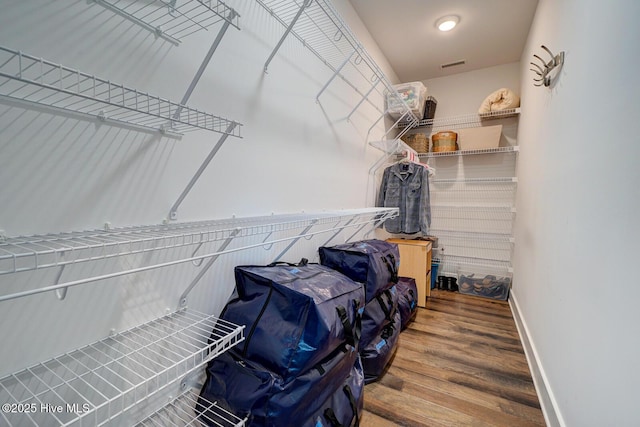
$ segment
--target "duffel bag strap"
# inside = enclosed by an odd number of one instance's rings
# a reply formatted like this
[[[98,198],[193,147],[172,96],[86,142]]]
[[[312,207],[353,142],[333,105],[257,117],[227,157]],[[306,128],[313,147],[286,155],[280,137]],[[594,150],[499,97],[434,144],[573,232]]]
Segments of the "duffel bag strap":
[[[335,414],[332,408],[329,408],[325,409],[324,414],[325,418],[330,422],[332,427],[345,427],[344,425],[340,423]]]
[[[309,261],[305,258],[301,258],[300,262],[296,264],[283,261],[275,261],[267,265],[267,267],[272,267],[282,265],[294,267],[303,267],[308,265]]]
[[[390,280],[393,284],[398,282],[398,269],[396,265],[395,258],[393,254],[389,254],[385,256],[380,257],[386,266],[388,271],[390,275]]]
[[[391,321],[393,320],[392,318],[393,314],[391,310],[393,303],[393,301],[390,290],[386,290],[381,294],[377,296],[376,295],[376,299],[384,313],[387,320]],[[389,303],[389,306],[386,305],[382,297],[384,295],[386,295]]]
[[[411,310],[413,310],[416,308],[417,302],[416,304],[417,299],[412,289],[409,289],[408,292],[411,297],[410,306]]]
[[[352,326],[349,321],[346,309],[342,306],[337,306],[336,309],[340,320],[343,326],[345,339],[346,342],[353,347],[355,347],[357,343]]]
[[[381,335],[380,335],[382,339],[386,340],[392,336],[395,330],[395,326],[394,322],[391,322],[383,328]]]
[[[362,315],[364,311],[364,307],[360,308],[360,299],[354,299],[353,301],[355,316],[354,335],[356,342],[360,342],[362,327]]]
[[[350,427],[359,427],[359,416],[358,409],[355,398],[349,385],[347,383],[343,388],[344,393],[346,394],[350,404],[353,414],[352,420],[349,424]]]
[[[346,395],[349,401],[350,406],[352,410],[353,415],[350,422],[346,426],[339,421],[336,416],[332,408],[325,409],[324,414],[325,418],[330,422],[332,427],[359,427],[359,415],[357,406],[355,398],[349,385],[347,384],[343,387],[343,391]]]
[[[397,283],[399,279],[399,275],[398,268],[394,255],[390,253],[388,256],[390,260],[391,272],[391,280],[393,283]]]

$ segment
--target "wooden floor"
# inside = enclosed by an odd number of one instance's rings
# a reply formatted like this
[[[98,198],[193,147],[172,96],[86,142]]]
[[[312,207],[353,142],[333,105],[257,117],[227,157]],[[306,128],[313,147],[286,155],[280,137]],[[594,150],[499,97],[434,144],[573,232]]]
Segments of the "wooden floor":
[[[523,350],[509,306],[506,302],[495,301],[448,292],[433,290],[425,308],[418,309],[416,320],[400,335],[398,349],[385,375],[377,382],[365,386],[365,411],[360,424],[364,427],[411,426],[540,426],[545,424]]]

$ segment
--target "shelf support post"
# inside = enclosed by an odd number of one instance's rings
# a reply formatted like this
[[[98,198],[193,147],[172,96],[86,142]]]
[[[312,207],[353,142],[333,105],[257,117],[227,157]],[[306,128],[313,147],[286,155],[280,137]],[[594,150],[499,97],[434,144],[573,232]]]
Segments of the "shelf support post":
[[[192,93],[213,56],[232,21],[237,16],[237,12],[233,9],[231,9],[228,17],[220,29],[213,43],[196,73],[182,99],[176,111],[173,116],[173,119],[178,119],[183,108],[183,107],[188,101]]]
[[[305,0],[304,2],[287,28],[265,63],[264,68],[264,72],[267,73],[268,67],[270,63],[275,56],[278,51],[286,38],[292,30],[294,26],[300,17],[304,10],[306,8],[311,5],[313,0]]]
[[[348,242],[356,236],[363,228],[369,224],[368,222],[363,224],[362,224],[352,235],[345,240],[345,243]]]
[[[56,297],[60,300],[64,300],[66,298],[67,290],[68,292],[68,287],[64,287],[55,290]],[[66,264],[62,264],[56,276],[54,285],[58,284],[66,266]],[[60,253],[60,257],[63,261],[65,252],[64,251]]]
[[[372,85],[372,86],[356,105],[354,107],[347,117],[347,121],[349,121],[351,117],[364,101],[368,99],[368,97],[378,84],[380,82],[380,78],[376,78],[376,80]]]
[[[213,158],[217,153],[228,137],[232,133],[234,128],[239,124],[235,122],[231,122],[212,150],[203,162],[192,178],[171,208],[169,212],[169,220],[177,220],[177,212],[178,208],[188,194],[196,183]]]
[[[331,77],[325,84],[316,97],[316,102],[319,102],[319,99],[322,94],[327,88],[330,84],[341,71],[349,62],[351,58],[356,52],[355,48],[345,59],[341,64],[334,72],[334,73]],[[366,99],[366,94],[365,97]]]
[[[276,262],[279,260],[298,242],[318,221],[318,219],[314,219],[310,222],[312,223],[306,227],[296,238],[292,240],[286,248],[277,256],[275,258],[272,262]]]
[[[367,238],[368,235],[374,230],[379,227],[381,227],[384,222],[391,217],[391,214],[387,213],[383,214],[381,214],[379,218],[377,218],[375,223],[369,231],[363,235],[363,238]]]
[[[232,241],[240,232],[242,228],[237,228],[232,231],[230,235],[220,246],[217,251],[218,253],[212,256],[209,260],[200,270],[196,276],[185,290],[180,297],[179,302],[179,306],[182,307],[186,306],[187,300],[187,296],[191,291],[207,272],[217,260],[221,256],[220,252],[224,251]]]
[[[322,245],[320,246],[326,246],[344,229],[349,226],[352,222],[358,218],[358,214],[347,221],[344,226],[339,229]]]

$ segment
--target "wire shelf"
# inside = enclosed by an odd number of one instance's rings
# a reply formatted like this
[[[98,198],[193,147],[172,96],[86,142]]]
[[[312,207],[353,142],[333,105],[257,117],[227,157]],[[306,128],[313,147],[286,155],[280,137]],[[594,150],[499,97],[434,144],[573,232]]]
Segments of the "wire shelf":
[[[23,103],[34,104],[55,110],[62,110],[77,114],[84,118],[98,119],[110,122],[119,123],[143,129],[172,133],[181,133],[202,129],[233,136],[239,137],[242,124],[119,84],[14,50],[0,46],[0,97]]]
[[[399,128],[411,127],[415,128],[422,127],[430,127],[433,131],[445,128],[450,128],[457,129],[462,128],[482,126],[484,121],[489,120],[503,119],[518,116],[521,110],[521,108],[509,109],[480,114],[475,113],[439,118],[420,120],[415,126],[408,122],[402,122],[398,124]]]
[[[452,275],[457,276],[460,272],[482,274],[492,274],[498,276],[511,276],[513,270],[510,261],[499,261],[488,259],[465,257],[446,254],[440,254],[432,260],[439,263],[438,275]]]
[[[473,232],[465,232],[457,230],[440,229],[436,228],[431,228],[429,234],[438,237],[438,239],[452,239],[466,241],[484,241],[502,243],[514,243],[515,241],[514,237],[510,234]]]
[[[419,154],[419,157],[424,159],[442,157],[456,156],[477,155],[485,154],[506,153],[516,153],[520,150],[518,146],[507,146],[501,147],[480,149],[466,150],[462,150],[447,152],[439,152],[423,153]]]
[[[239,17],[235,10],[219,0],[183,0],[179,1],[155,0],[140,2],[133,2],[129,0],[92,0],[96,3],[116,13],[150,31],[155,35],[177,45],[184,38],[198,31],[205,30],[220,22],[226,22],[239,29],[238,23]]]
[[[515,208],[509,205],[475,205],[465,204],[461,205],[447,204],[431,204],[432,211],[452,212],[457,212],[472,211],[480,213],[481,212],[496,213],[515,214],[516,210]]]
[[[99,426],[112,422],[137,404],[178,381],[243,340],[244,326],[238,326],[209,315],[184,309],[158,319],[30,367],[0,379],[0,402],[15,403],[17,408],[29,410],[3,411],[0,416],[8,426],[90,425]]]
[[[447,205],[431,205],[431,226],[433,229],[456,230],[463,233],[508,234],[511,234],[515,217],[515,209],[509,206],[493,206]]]
[[[7,274],[112,258],[134,254],[154,252],[187,246],[197,246],[196,251],[202,244],[259,235],[268,235],[260,244],[247,244],[229,249],[190,255],[176,255],[173,260],[158,264],[153,264],[93,277],[88,277],[68,282],[2,295],[0,301],[8,300],[120,276],[193,261],[198,261],[218,255],[296,239],[302,236],[291,232],[285,237],[280,237],[276,233],[307,230],[312,226],[316,227],[313,231],[305,232],[304,237],[356,227],[364,227],[398,215],[398,208],[367,208],[323,213],[277,215],[161,225],[133,227],[8,238],[0,243],[0,273]]]
[[[514,244],[514,240],[510,235],[502,234],[479,233],[469,232],[444,231],[431,229],[430,234],[438,237],[438,250],[448,256],[454,256],[472,258],[487,259],[497,261],[510,261]]]
[[[159,427],[172,426],[179,427],[209,425],[224,427],[245,427],[247,419],[240,418],[221,407],[217,402],[211,402],[199,396],[195,390],[189,389],[183,393],[176,399],[158,411],[139,423],[136,427],[151,427],[155,426]]]
[[[387,93],[395,97],[400,105],[406,105],[384,73],[360,43],[341,17],[329,0],[317,0],[309,1],[309,5],[305,7],[306,0],[257,0],[273,17],[285,27],[289,26],[300,11],[304,7],[290,33],[295,37],[332,71],[350,86],[373,106],[382,113],[380,106],[370,100],[371,93],[376,92],[384,97]],[[407,106],[405,115],[410,123],[417,123],[418,119]]]
[[[517,178],[513,177],[507,177],[503,178],[495,177],[490,178],[442,179],[430,180],[430,185],[431,203],[435,205],[459,205],[472,206],[490,203],[495,205],[510,206],[514,203],[517,186]]]

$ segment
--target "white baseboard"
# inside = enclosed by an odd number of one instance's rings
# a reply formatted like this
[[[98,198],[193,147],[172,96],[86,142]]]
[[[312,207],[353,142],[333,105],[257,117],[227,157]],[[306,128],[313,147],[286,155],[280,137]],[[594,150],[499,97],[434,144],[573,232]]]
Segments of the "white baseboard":
[[[509,298],[509,303],[524,350],[540,402],[545,421],[548,427],[567,427],[562,417],[556,400],[551,389],[545,372],[541,364],[534,344],[530,338],[529,330],[525,321],[520,314],[520,309],[512,288]]]

